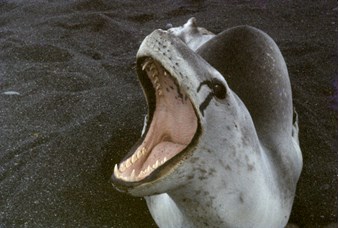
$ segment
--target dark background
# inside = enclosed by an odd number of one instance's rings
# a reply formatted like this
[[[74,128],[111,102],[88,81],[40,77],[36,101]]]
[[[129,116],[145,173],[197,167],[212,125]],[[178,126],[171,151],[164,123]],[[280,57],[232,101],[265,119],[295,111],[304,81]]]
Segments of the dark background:
[[[147,110],[135,73],[135,55],[142,40],[155,29],[164,27],[169,22],[175,26],[182,25],[192,16],[196,17],[199,25],[217,33],[233,26],[245,24],[254,26],[268,33],[278,44],[288,65],[294,96],[294,103],[299,114],[300,138],[304,161],[304,169],[299,183],[291,221],[301,227],[318,227],[337,222],[337,118],[338,114],[337,101],[337,11],[337,1],[244,1],[130,1],[96,1],[25,1],[0,1],[0,227],[78,227],[155,227],[143,199],[130,197],[114,190],[109,181],[114,164],[120,160],[140,135],[144,114]],[[9,95],[10,91],[18,93]]]

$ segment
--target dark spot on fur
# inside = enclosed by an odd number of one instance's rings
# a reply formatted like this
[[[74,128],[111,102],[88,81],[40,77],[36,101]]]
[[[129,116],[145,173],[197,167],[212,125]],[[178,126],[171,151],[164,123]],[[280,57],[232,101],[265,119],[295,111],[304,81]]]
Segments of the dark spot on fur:
[[[194,175],[190,175],[186,178],[189,180],[192,180],[194,177]]]
[[[232,171],[231,166],[230,168],[229,164],[225,164],[222,160],[219,160],[219,164],[223,167],[224,167],[225,171],[226,170]]]
[[[198,172],[199,171],[204,174],[208,172],[207,171],[201,168],[198,168]]]
[[[247,164],[248,171],[252,171],[256,169],[255,168],[254,164]]]
[[[204,180],[208,179],[209,175],[209,173],[205,170],[201,168],[197,168],[196,170],[195,168],[195,172],[199,172],[200,174],[199,178],[200,180]]]
[[[239,199],[240,203],[243,204],[244,202],[243,194],[241,193],[240,192]]]
[[[224,168],[227,170],[232,171],[231,167],[227,164]]]
[[[216,173],[216,170],[213,168],[212,168],[208,171],[210,171],[210,174],[212,174]]]
[[[199,180],[202,180],[200,181],[205,180],[208,179],[204,176],[199,176]]]
[[[191,159],[191,163],[194,163],[200,159],[197,157],[195,157]]]
[[[212,207],[212,203],[211,202],[207,202],[206,205],[207,209],[208,208]]]

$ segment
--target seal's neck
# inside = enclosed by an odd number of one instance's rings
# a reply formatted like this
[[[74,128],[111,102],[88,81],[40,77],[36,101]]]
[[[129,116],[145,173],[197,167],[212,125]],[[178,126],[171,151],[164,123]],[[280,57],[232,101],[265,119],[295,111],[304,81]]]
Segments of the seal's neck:
[[[206,227],[206,224],[212,227],[235,227],[239,222],[239,216],[243,218],[243,224],[249,227],[253,224],[265,224],[267,221],[266,215],[267,208],[271,208],[272,204],[276,204],[277,201],[269,190],[266,180],[259,174],[261,169],[258,165],[254,167],[245,165],[243,172],[234,165],[229,165],[220,161],[220,166],[225,167],[225,171],[223,172],[211,169],[196,169],[197,175],[192,180],[172,191],[167,193],[175,203],[182,214],[182,218],[183,224],[191,224],[192,227]],[[236,179],[229,174],[233,172],[239,172],[241,177]]]
[[[266,154],[261,147],[253,125],[245,110],[235,112],[234,125],[228,125],[231,135],[226,132],[227,126],[223,127],[217,127],[222,122],[210,119],[209,125],[204,127],[205,133],[200,139],[199,148],[197,148],[191,158],[180,167],[180,173],[187,177],[187,181],[174,189],[167,192],[182,213],[183,219],[188,224],[193,223],[194,227],[203,227],[207,224],[213,227],[235,227],[239,225],[239,218],[243,218],[241,224],[245,227],[249,227],[260,224],[264,226],[271,223],[277,227],[281,226],[280,221],[276,225],[268,215],[267,210],[275,210],[271,213],[285,213],[279,205],[279,195],[274,194],[276,183],[274,182],[275,174]],[[206,112],[206,118],[208,118],[208,112]],[[243,107],[240,103],[238,107]]]

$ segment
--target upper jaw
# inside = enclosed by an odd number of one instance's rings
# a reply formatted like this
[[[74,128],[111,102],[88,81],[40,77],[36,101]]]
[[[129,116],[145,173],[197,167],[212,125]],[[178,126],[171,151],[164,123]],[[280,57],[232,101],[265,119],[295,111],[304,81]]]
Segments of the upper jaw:
[[[144,85],[142,65],[145,58],[151,58],[159,62],[169,73],[172,76],[176,79],[180,87],[183,88],[191,100],[198,117],[200,121],[203,121],[204,117],[199,111],[199,106],[205,99],[209,92],[204,91],[196,92],[202,81],[210,80],[212,76],[223,78],[221,75],[200,56],[190,49],[182,40],[171,33],[160,29],[154,31],[144,39],[137,53],[137,69],[139,80],[143,85],[143,89],[148,87]],[[147,91],[144,91],[144,92],[147,97]]]

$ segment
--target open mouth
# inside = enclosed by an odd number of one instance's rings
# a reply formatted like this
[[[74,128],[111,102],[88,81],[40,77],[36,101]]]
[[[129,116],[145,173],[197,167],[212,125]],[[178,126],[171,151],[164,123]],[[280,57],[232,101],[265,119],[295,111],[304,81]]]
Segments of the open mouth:
[[[149,115],[146,131],[143,136],[129,154],[120,164],[116,164],[114,168],[114,178],[119,181],[128,182],[134,182],[149,181],[155,178],[156,171],[162,170],[171,163],[176,162],[174,158],[185,152],[196,137],[199,126],[197,115],[190,99],[185,90],[180,87],[176,79],[158,62],[150,57],[139,60],[140,64],[139,77],[142,84],[148,101]]]

